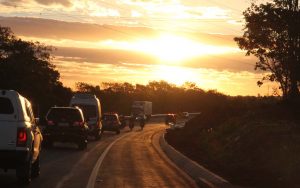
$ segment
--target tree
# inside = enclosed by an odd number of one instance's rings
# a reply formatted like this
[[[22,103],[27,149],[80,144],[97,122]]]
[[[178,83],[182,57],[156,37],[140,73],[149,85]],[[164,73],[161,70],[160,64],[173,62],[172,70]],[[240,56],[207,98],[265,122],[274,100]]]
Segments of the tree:
[[[259,86],[266,80],[279,82],[281,90],[285,99],[293,99],[299,97],[299,90],[298,86],[300,79],[300,15],[298,3],[298,0],[275,0],[271,3],[257,5],[253,4],[243,13],[245,18],[246,25],[245,23],[244,33],[242,37],[237,37],[234,39],[238,44],[240,48],[247,51],[245,55],[253,55],[258,58],[258,62],[256,62],[255,69],[258,69],[269,72],[268,76],[263,77],[261,81],[257,81]]]
[[[36,110],[38,107],[43,115],[52,105],[65,105],[69,102],[72,92],[70,88],[65,88],[59,80],[60,76],[59,72],[56,70],[54,65],[50,62],[52,58],[50,52],[52,51],[52,47],[46,46],[37,42],[30,42],[17,38],[9,28],[0,26],[0,89],[12,89],[17,91],[30,99],[33,103]]]

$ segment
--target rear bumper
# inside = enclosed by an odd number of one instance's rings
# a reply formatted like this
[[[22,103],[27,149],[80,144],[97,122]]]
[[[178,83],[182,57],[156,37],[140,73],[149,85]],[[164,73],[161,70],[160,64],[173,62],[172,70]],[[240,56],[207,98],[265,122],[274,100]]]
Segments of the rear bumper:
[[[86,130],[82,131],[77,131],[67,132],[49,131],[45,131],[43,135],[43,138],[45,142],[56,142],[54,141],[61,142],[71,142],[76,143],[84,141],[82,140],[87,140],[87,137],[88,131]]]
[[[8,169],[15,168],[20,164],[21,164],[29,160],[29,156],[30,154],[29,150],[23,149],[25,150],[0,150],[0,168]]]
[[[120,129],[120,126],[108,125],[103,125],[102,130],[105,131],[116,131]]]

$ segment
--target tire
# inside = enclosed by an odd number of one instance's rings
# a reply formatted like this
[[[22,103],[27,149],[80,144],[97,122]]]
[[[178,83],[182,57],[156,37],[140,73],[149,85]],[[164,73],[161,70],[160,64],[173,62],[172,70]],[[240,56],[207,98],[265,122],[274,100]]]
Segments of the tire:
[[[32,169],[31,174],[32,178],[38,177],[40,174],[40,156],[38,156],[38,157],[34,163],[32,165]]]
[[[24,163],[19,165],[16,169],[16,175],[20,184],[25,185],[26,185],[30,184],[31,180],[32,170],[32,160],[31,157],[29,161],[28,159],[28,161]]]

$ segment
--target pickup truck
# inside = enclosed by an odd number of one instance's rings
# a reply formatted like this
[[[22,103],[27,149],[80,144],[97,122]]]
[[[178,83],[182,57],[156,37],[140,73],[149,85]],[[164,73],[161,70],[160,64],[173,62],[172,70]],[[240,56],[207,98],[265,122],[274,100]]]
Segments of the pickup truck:
[[[31,182],[31,178],[40,175],[40,161],[39,163],[42,138],[41,132],[37,124],[37,121],[34,117],[32,109],[31,104],[25,97],[21,96],[18,92],[11,90],[0,90],[0,167],[6,171],[9,169],[16,169],[16,175],[19,181],[23,184],[28,184]]]

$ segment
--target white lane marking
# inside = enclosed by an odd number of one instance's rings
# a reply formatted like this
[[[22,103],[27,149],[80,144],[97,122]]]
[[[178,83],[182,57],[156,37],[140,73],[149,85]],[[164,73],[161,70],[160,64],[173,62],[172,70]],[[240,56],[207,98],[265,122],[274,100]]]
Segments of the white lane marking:
[[[130,134],[126,134],[121,137],[120,137],[111,143],[105,150],[101,155],[98,160],[95,166],[94,167],[92,172],[89,178],[88,183],[86,187],[87,188],[94,188],[95,186],[95,184],[98,172],[103,161],[105,157],[111,148],[115,143],[123,138],[128,135]]]

